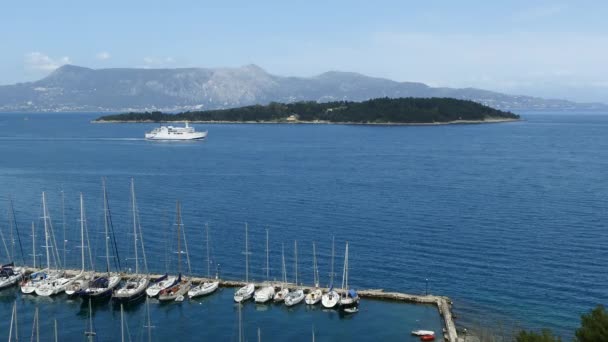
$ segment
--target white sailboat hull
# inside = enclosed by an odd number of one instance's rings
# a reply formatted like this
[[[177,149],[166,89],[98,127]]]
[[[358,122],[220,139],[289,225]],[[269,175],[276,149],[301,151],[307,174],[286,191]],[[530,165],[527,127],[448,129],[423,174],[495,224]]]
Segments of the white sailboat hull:
[[[234,296],[234,300],[235,302],[240,303],[249,299],[252,297],[255,291],[255,285],[251,283],[250,283],[236,291],[235,295]]]
[[[285,288],[282,289],[275,293],[273,300],[277,303],[284,301],[284,300],[286,296],[289,292],[289,290]]]
[[[0,279],[0,289],[2,289],[15,285],[18,281],[22,279],[22,277],[21,273],[20,273],[12,276]]]
[[[323,297],[322,291],[319,289],[315,289],[306,295],[305,302],[308,305],[314,305],[318,303],[322,300],[322,295]]]
[[[47,281],[43,284],[37,287],[35,291],[37,295],[42,296],[53,296],[65,291],[71,284],[83,277],[83,273],[71,278],[62,277],[55,280]]]
[[[255,292],[254,297],[255,302],[258,303],[265,303],[273,299],[273,298],[275,294],[275,290],[273,286],[267,286],[262,288]]]
[[[323,307],[330,309],[336,308],[340,303],[340,296],[337,292],[333,290],[322,296],[322,303]]]
[[[219,282],[217,281],[213,281],[215,282],[206,282],[193,288],[188,291],[188,296],[189,298],[193,298],[210,294],[217,290],[219,286]]]
[[[158,297],[159,301],[175,301],[178,297],[182,297],[190,290],[191,286],[191,280],[181,280],[183,281],[175,285],[160,292]]]
[[[154,297],[158,295],[162,291],[174,285],[177,279],[177,276],[169,276],[168,278],[152,285],[146,289],[146,294],[150,297]]]
[[[285,305],[289,307],[298,304],[304,300],[305,296],[303,290],[297,290],[290,292],[285,298]]]
[[[130,279],[126,282],[124,286],[115,291],[112,297],[114,301],[128,301],[133,300],[139,298],[140,295],[144,294],[147,287],[149,283],[149,277],[136,277]]]

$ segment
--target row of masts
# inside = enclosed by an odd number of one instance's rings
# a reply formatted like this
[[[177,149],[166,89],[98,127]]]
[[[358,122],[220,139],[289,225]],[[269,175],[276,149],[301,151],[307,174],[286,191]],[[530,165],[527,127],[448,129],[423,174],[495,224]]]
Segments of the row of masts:
[[[8,342],[17,342],[20,340],[19,333],[18,315],[17,306],[17,301],[15,301],[12,308],[10,324],[8,332]],[[97,333],[95,329],[93,318],[91,301],[88,302],[88,314],[87,325],[84,332],[85,340],[91,342],[97,341]],[[33,315],[30,341],[40,342],[41,337],[40,330],[40,317],[38,305],[36,306]],[[120,324],[121,342],[131,341],[131,338],[126,320],[125,321],[124,308],[122,304],[120,307]],[[146,301],[145,316],[146,322],[143,327],[146,329],[147,341],[152,342],[152,329],[150,312],[149,303],[150,302]],[[54,318],[52,338],[42,336],[43,341],[50,341],[59,342],[59,332],[57,319]]]

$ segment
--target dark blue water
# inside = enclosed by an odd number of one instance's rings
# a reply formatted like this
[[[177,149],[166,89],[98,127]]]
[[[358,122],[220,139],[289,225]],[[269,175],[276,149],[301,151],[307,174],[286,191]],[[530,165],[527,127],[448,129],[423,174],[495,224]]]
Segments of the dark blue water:
[[[264,277],[265,228],[270,228],[272,277],[280,277],[280,243],[286,243],[288,277],[293,278],[293,241],[298,239],[300,278],[312,283],[312,240],[317,242],[322,283],[328,283],[331,235],[337,236],[337,273],[341,273],[344,242],[350,242],[350,284],[357,288],[379,288],[422,294],[429,278],[429,292],[452,297],[459,322],[465,325],[507,324],[533,328],[548,327],[567,337],[579,323],[579,315],[599,303],[608,304],[606,261],[608,188],[605,176],[608,166],[608,115],[525,115],[526,121],[506,124],[443,126],[251,125],[208,125],[210,140],[200,143],[157,143],[139,139],[153,124],[89,124],[94,115],[54,114],[11,115],[0,115],[0,174],[2,207],[6,207],[6,196],[13,195],[19,223],[25,228],[33,220],[40,224],[40,193],[47,190],[55,229],[61,235],[61,190],[65,191],[69,264],[75,268],[80,263],[78,243],[78,192],[83,191],[95,254],[101,255],[101,177],[106,175],[116,230],[123,232],[119,243],[124,256],[130,255],[129,180],[134,176],[150,269],[161,273],[166,268],[167,230],[175,218],[175,200],[181,200],[194,273],[205,273],[203,228],[208,221],[211,230],[214,260],[221,264],[223,278],[244,278],[244,222],[250,226],[251,274],[256,280]],[[311,323],[335,336],[349,320],[333,320],[315,311],[313,321],[307,313],[286,315],[279,308],[271,310],[274,321],[264,322],[252,306],[245,309],[246,319],[266,325],[285,324],[310,338]],[[369,323],[367,331],[375,335],[391,329],[412,330],[402,322],[415,312],[390,320],[375,320],[388,304],[371,302],[367,318],[363,311],[353,319]],[[181,307],[162,308],[169,319],[193,314],[196,306],[185,302]],[[235,324],[234,310],[226,294],[219,319]],[[56,313],[72,319],[76,312],[60,301]],[[31,253],[29,232],[23,232],[26,253]],[[2,316],[7,315],[11,301],[5,301]],[[169,328],[157,324],[157,334]]]

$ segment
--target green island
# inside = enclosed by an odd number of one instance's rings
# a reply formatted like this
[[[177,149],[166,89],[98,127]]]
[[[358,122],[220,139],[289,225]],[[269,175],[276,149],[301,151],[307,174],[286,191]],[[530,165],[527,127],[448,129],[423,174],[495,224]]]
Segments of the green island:
[[[496,109],[472,101],[449,98],[378,98],[360,102],[340,101],[319,103],[312,101],[289,103],[279,103],[273,102],[267,105],[254,105],[236,108],[199,111],[190,111],[173,114],[156,111],[150,112],[132,112],[120,114],[102,116],[93,122],[174,122],[178,121],[201,122],[267,123],[338,123],[361,124],[435,124],[458,123],[475,123],[513,121],[521,118],[516,114]]]

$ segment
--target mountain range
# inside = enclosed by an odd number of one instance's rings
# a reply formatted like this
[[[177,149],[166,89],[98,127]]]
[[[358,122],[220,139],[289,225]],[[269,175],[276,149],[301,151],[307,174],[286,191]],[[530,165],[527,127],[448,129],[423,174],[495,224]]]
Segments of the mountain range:
[[[349,72],[330,71],[313,77],[289,77],[273,75],[256,65],[248,65],[237,68],[197,68],[151,69],[124,68],[94,69],[71,65],[64,65],[39,81],[0,86],[0,112],[113,112],[136,111],[179,111],[230,108],[256,104],[266,104],[274,101],[286,103],[301,101],[329,102],[342,100],[359,101],[382,97],[396,98],[401,97],[447,97],[472,100],[497,109],[512,111],[523,111],[608,110],[608,105],[600,103],[579,103],[563,100],[504,94],[475,88],[460,88],[432,87],[418,82],[400,82]]]

